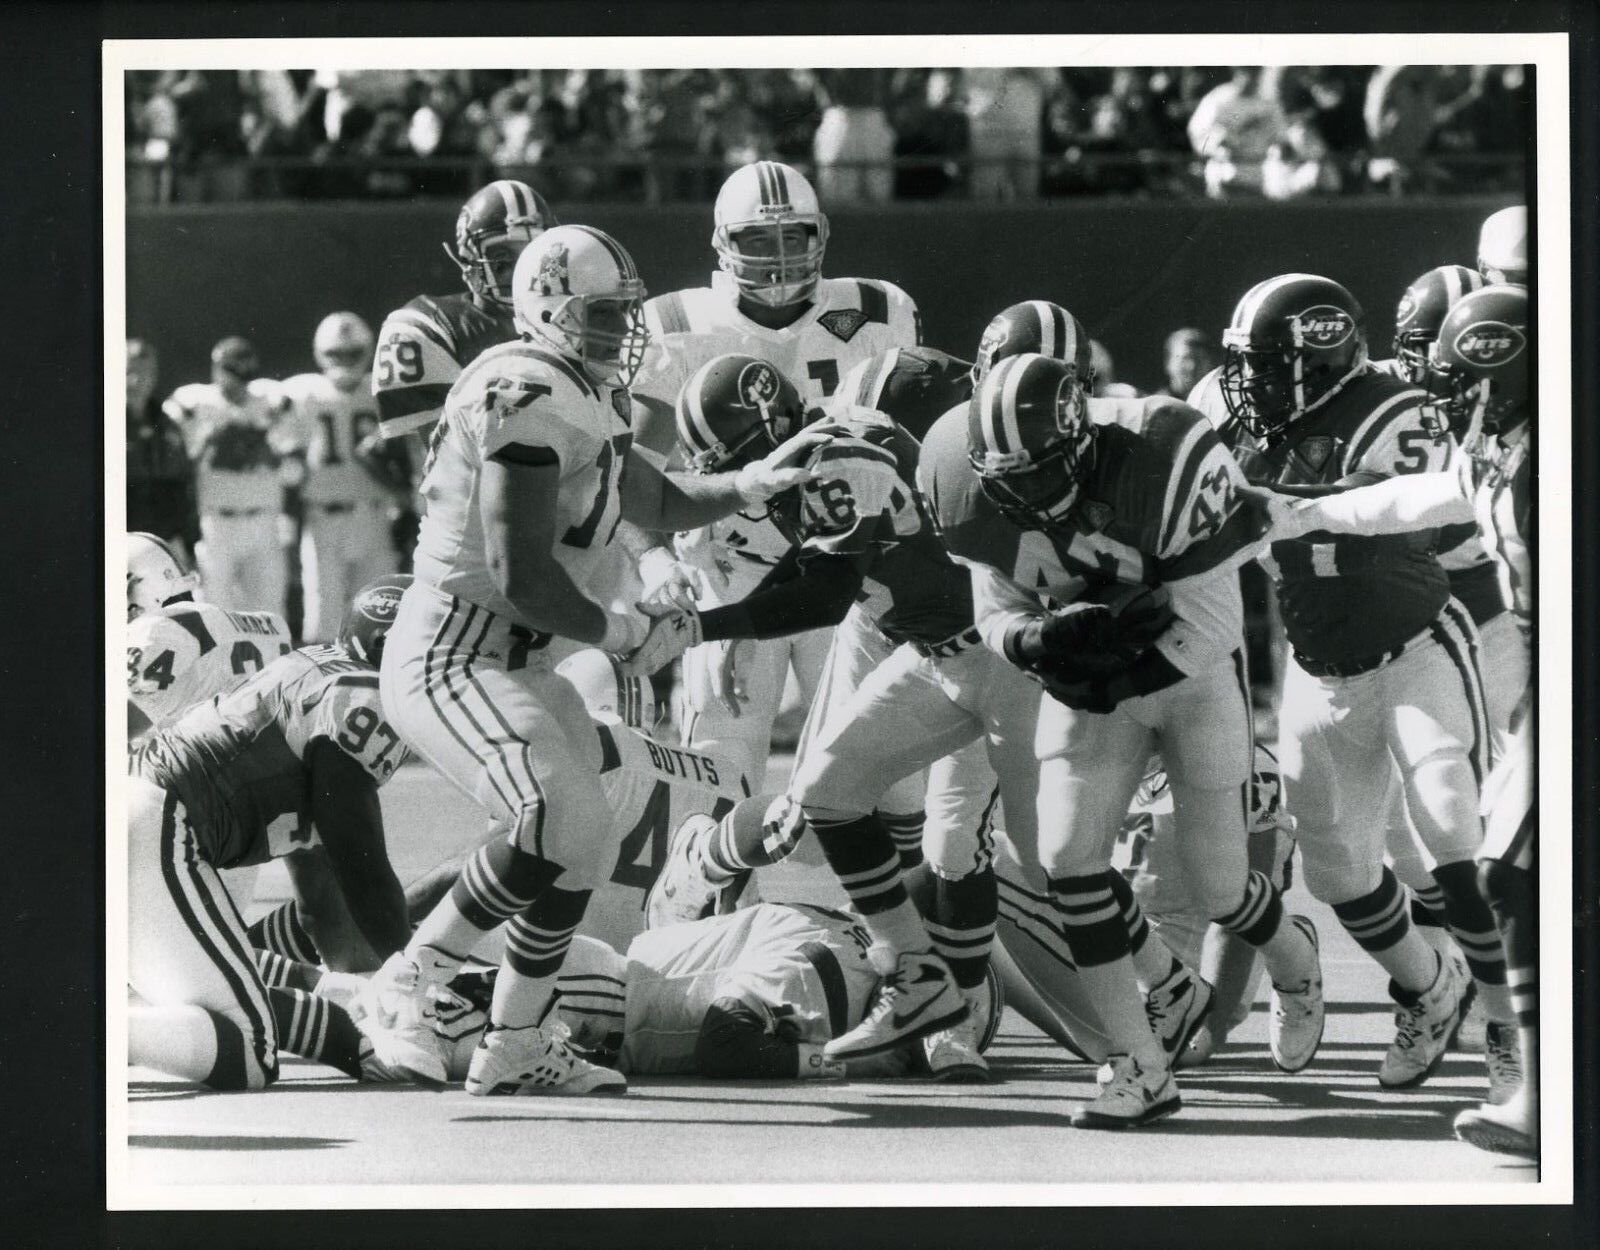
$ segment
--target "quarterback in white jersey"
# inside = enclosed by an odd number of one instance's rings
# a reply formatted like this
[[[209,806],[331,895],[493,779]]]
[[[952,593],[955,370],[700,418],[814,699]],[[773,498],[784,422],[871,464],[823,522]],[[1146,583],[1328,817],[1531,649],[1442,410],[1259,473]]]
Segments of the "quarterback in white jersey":
[[[314,336],[313,352],[319,371],[286,378],[280,388],[289,406],[278,432],[278,448],[304,470],[299,489],[305,516],[299,549],[306,598],[302,636],[309,641],[331,640],[355,589],[394,569],[395,557],[389,538],[389,512],[394,501],[390,488],[369,467],[361,445],[377,430],[378,418],[369,383],[374,337],[365,321],[352,312],[334,312],[321,321]]]
[[[821,273],[829,226],[810,184],[796,169],[778,162],[760,161],[741,167],[726,180],[715,202],[713,244],[721,266],[710,286],[674,292],[649,301],[644,310],[651,343],[633,389],[643,408],[641,439],[663,452],[673,446],[672,411],[682,387],[708,361],[731,352],[755,356],[795,382],[809,406],[820,406],[858,364],[892,348],[917,346],[921,330],[916,305],[897,285],[879,280],[822,278]],[[812,701],[833,630],[821,629],[786,638],[708,644],[692,649],[684,658],[684,696],[688,710],[685,745],[739,757],[759,788],[763,780],[772,727],[791,666],[805,702]],[[742,600],[791,548],[759,509],[733,516],[678,541],[679,557],[702,573],[701,606],[720,606]]]
[[[370,987],[379,1056],[422,1080],[443,1079],[426,1020],[430,987],[448,982],[484,933],[508,921],[506,961],[496,985],[491,1027],[475,1057],[467,1091],[484,1094],[621,1090],[616,1074],[589,1065],[538,1023],[603,866],[611,810],[601,779],[602,748],[580,696],[553,668],[548,646],[555,637],[623,654],[635,651],[649,630],[639,609],[615,603],[622,568],[612,550],[621,518],[652,531],[697,527],[810,479],[808,471],[786,468],[786,453],[720,478],[666,474],[634,450],[628,385],[644,348],[640,310],[644,291],[631,258],[613,238],[586,226],[561,226],[543,233],[519,255],[512,278],[514,316],[521,339],[480,355],[455,384],[431,440],[421,493],[425,510],[415,562],[416,580],[403,597],[381,666],[383,706],[408,746],[489,811],[496,837],[467,861],[458,884],[421,923],[411,943],[382,969]]]
[[[193,601],[198,579],[184,569],[176,554],[154,534],[129,534],[127,585],[128,612],[127,665],[130,737],[149,728],[165,728],[196,703],[229,690],[242,679],[291,649],[289,630],[283,618],[275,612],[232,612],[213,604]]]
[[[163,404],[163,410],[179,427],[195,469],[201,536],[195,555],[207,593],[223,603],[246,603],[277,611],[284,607],[287,573],[278,525],[282,509],[282,483],[274,437],[288,403],[273,382],[258,377],[257,350],[244,338],[232,337],[221,340],[212,350],[212,382],[181,385]]]

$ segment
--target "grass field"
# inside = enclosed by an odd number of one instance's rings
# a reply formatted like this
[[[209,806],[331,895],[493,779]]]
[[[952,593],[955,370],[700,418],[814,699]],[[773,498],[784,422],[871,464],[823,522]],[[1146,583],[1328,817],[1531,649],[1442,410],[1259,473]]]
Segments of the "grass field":
[[[648,1183],[903,1182],[1081,1183],[1086,1182],[1452,1182],[1475,1186],[1531,1181],[1535,1168],[1454,1142],[1449,1123],[1457,1111],[1482,1099],[1483,1057],[1453,1052],[1425,1087],[1385,1092],[1374,1077],[1393,1025],[1380,970],[1350,942],[1331,914],[1298,889],[1291,900],[1320,927],[1329,1013],[1326,1041],[1311,1068],[1291,1078],[1275,1071],[1266,1053],[1264,1004],[1207,1066],[1183,1076],[1184,1111],[1151,1129],[1124,1135],[1071,1130],[1065,1116],[1094,1090],[1094,1073],[1009,1012],[991,1054],[1000,1084],[957,1088],[919,1082],[784,1085],[638,1078],[624,1099],[474,1099],[457,1090],[354,1085],[327,1069],[289,1058],[276,1088],[251,1095],[208,1094],[136,1069],[130,1075],[131,1180],[164,1185]],[[481,833],[482,817],[428,771],[413,765],[383,791],[392,853],[402,880],[433,865],[450,847],[441,840],[471,841]],[[283,877],[271,866],[256,881],[256,910],[283,894]]]

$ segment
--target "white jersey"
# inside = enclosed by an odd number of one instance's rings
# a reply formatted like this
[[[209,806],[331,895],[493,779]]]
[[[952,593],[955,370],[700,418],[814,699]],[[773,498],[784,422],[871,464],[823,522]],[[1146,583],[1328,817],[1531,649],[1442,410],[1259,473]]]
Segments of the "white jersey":
[[[245,678],[291,650],[290,632],[284,618],[275,612],[232,612],[210,603],[178,603],[146,613],[129,624],[127,642],[128,698],[157,729],[170,725],[195,704],[229,691]]]
[[[632,443],[630,402],[626,389],[595,385],[552,351],[521,341],[493,348],[475,359],[453,386],[431,440],[421,491],[424,510],[414,564],[418,579],[530,628],[496,589],[487,563],[478,492],[485,459],[512,447],[522,462],[560,464],[554,554],[577,586],[602,603],[609,601],[618,567],[612,548],[621,514],[619,480]]]
[[[673,292],[646,302],[645,319],[652,340],[632,391],[673,407],[682,387],[700,366],[723,353],[744,353],[768,361],[795,384],[810,407],[821,407],[856,366],[892,348],[916,346],[920,340],[919,314],[913,300],[895,284],[874,280],[821,278],[809,310],[793,324],[776,330],[761,326],[740,312],[733,284],[726,274],[716,273],[711,287]],[[721,520],[680,549],[680,559],[710,571],[712,561],[720,561],[731,584],[713,594],[712,603],[734,602],[746,596],[791,546],[758,509]]]
[[[645,931],[627,949],[625,1025],[621,1069],[631,1073],[664,1074],[693,1072],[696,1041],[710,1005],[721,998],[733,998],[773,1020],[784,1014],[799,1026],[801,1040],[820,1043],[843,1033],[864,1017],[880,978],[867,958],[872,939],[858,915],[810,906],[764,903],[723,916]]]
[[[289,404],[275,383],[260,378],[248,384],[248,393],[242,405],[230,402],[213,382],[182,385],[164,402],[163,411],[178,424],[195,467],[198,504],[200,513],[278,511],[281,505],[281,484],[275,440],[277,427]]]
[[[1466,477],[1481,536],[1495,560],[1503,594],[1518,618],[1531,627],[1534,608],[1530,543],[1533,503],[1529,436],[1531,420],[1504,437],[1481,435],[1458,471]]]
[[[614,860],[592,897],[580,931],[621,949],[643,930],[645,897],[664,866],[671,837],[687,818],[703,813],[719,819],[752,791],[747,780],[735,765],[712,756],[665,744],[614,721],[596,721],[602,744],[601,783],[614,814],[609,844],[617,848]]]
[[[331,505],[381,504],[388,501],[388,493],[356,459],[355,448],[378,427],[378,415],[368,379],[348,391],[341,389],[322,373],[303,373],[285,380],[280,388],[289,405],[278,431],[277,443],[280,451],[294,450],[304,455],[307,473],[301,491],[307,505]]]

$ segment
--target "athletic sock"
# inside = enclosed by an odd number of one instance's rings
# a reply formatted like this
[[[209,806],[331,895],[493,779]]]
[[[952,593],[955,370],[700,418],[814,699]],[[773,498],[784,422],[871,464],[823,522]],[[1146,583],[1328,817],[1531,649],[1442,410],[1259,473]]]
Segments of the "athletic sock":
[[[899,856],[901,871],[908,872],[924,861],[923,834],[926,820],[925,811],[897,814],[879,810],[878,815],[893,841]]]
[[[268,988],[291,989],[314,992],[323,977],[321,968],[285,957],[263,949],[254,951],[257,968],[263,982]]]
[[[998,893],[993,866],[978,869],[960,878],[947,878],[936,873],[933,914],[925,918],[925,926],[935,949],[949,964],[958,986],[964,990],[975,990],[984,980],[994,939],[998,909]],[[906,872],[906,858],[901,850],[901,870]]]
[[[702,866],[709,881],[719,885],[736,879],[754,869],[780,862],[793,852],[807,827],[801,809],[786,796],[757,795],[740,800],[701,841],[698,849]]]
[[[1425,886],[1410,886],[1410,912],[1413,924],[1422,929],[1434,928],[1443,929],[1446,925],[1445,893],[1435,881]]]
[[[1433,870],[1444,904],[1447,927],[1464,955],[1489,1021],[1508,1024],[1515,1018],[1506,976],[1506,957],[1494,914],[1479,885],[1477,863],[1465,860],[1438,866]]]
[[[268,995],[276,1026],[279,1050],[326,1064],[357,1080],[361,1077],[361,1035],[348,1013],[335,1003],[304,990],[268,987]]]
[[[1100,872],[1071,877],[1047,878],[1051,901],[1065,928],[1066,938],[1080,983],[1101,1020],[1114,1052],[1129,1053],[1147,1069],[1164,1069],[1169,1065],[1164,1049],[1151,1031],[1129,952],[1127,927],[1110,878],[1118,875],[1108,868]]]
[[[1538,1028],[1537,954],[1538,948],[1536,889],[1532,872],[1496,861],[1486,861],[1480,867],[1485,893],[1491,905],[1502,944],[1506,963],[1506,977],[1515,1018],[1520,1030]]]
[[[291,901],[281,905],[248,927],[247,934],[253,946],[305,964],[318,965],[323,961],[315,943],[301,922],[295,902]]]
[[[898,855],[891,838],[876,815],[840,816],[806,808],[806,821],[815,834],[827,861],[875,939],[899,952],[931,950],[931,939],[902,882]]]
[[[549,1006],[557,977],[588,904],[591,890],[565,890],[550,884],[523,912],[513,917],[507,929],[505,962],[496,981],[490,1017],[492,1026],[518,1028],[540,1024]]]
[[[1140,987],[1146,992],[1165,981],[1183,966],[1162,940],[1154,935],[1127,879],[1119,872],[1112,872],[1108,882],[1117,901],[1128,936],[1130,955]]]
[[[1377,888],[1368,894],[1333,905],[1333,911],[1354,940],[1384,968],[1401,988],[1414,994],[1423,992],[1433,985],[1439,966],[1439,957],[1414,929],[1398,880],[1388,867],[1383,867]]]
[[[406,956],[417,963],[423,979],[430,984],[445,984],[455,975],[484,934],[525,910],[562,869],[548,861],[520,850],[507,840],[496,839],[483,846],[467,859],[451,892],[420,922],[407,947]]]
[[[1285,915],[1279,889],[1259,869],[1248,872],[1243,899],[1237,907],[1214,921],[1221,929],[1238,937],[1259,951],[1274,983],[1285,988],[1296,988],[1303,985],[1314,975],[1317,965],[1316,953],[1309,940],[1297,927],[1284,924]]]

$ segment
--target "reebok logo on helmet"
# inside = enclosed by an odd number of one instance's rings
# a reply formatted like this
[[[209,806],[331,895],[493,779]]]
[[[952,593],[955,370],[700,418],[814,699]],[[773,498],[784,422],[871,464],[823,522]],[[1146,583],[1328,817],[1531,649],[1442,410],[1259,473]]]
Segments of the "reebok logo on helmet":
[[[1492,367],[1503,366],[1518,356],[1526,345],[1526,335],[1519,329],[1498,321],[1483,321],[1467,326],[1456,336],[1454,348],[1461,357],[1475,364]]]
[[[1323,304],[1311,307],[1302,312],[1295,318],[1304,346],[1319,349],[1331,349],[1347,341],[1355,332],[1355,324],[1348,312],[1332,305]]]

